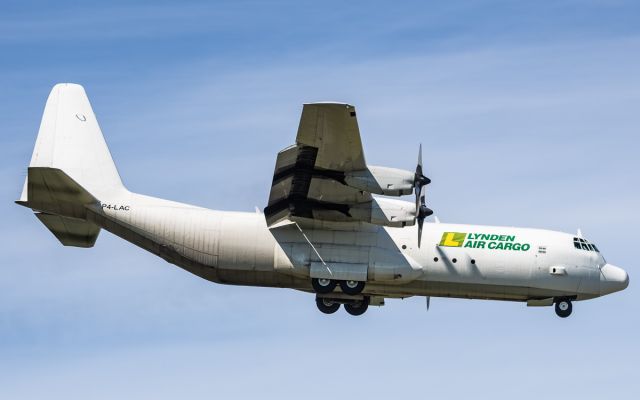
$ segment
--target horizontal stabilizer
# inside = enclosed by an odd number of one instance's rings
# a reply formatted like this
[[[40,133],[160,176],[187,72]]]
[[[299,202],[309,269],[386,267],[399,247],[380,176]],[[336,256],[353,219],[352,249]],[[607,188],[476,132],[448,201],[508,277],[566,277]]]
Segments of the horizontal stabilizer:
[[[36,217],[48,228],[63,245],[67,246],[82,247],[84,248],[93,247],[101,228],[90,222],[74,218],[65,217],[44,213],[35,213]]]
[[[86,206],[98,203],[98,200],[64,172],[61,169],[41,167],[30,167],[28,170],[27,201],[18,201],[17,203],[35,210],[67,217],[84,219],[86,216]]]

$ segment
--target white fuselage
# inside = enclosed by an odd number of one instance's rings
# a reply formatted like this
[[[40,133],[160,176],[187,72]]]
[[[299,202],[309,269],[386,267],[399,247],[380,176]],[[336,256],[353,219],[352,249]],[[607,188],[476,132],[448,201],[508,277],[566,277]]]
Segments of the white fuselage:
[[[349,265],[351,269],[362,267],[367,275],[367,293],[387,297],[403,297],[415,295],[516,300],[522,301],[558,297],[569,297],[579,300],[592,298],[624,288],[629,280],[625,272],[623,277],[619,268],[607,264],[599,252],[574,248],[574,235],[546,230],[435,223],[425,224],[421,247],[417,246],[415,228],[392,228],[363,224],[357,229],[303,229],[305,237],[297,226],[269,229],[262,214],[216,211],[136,194],[123,190],[109,199],[101,199],[102,207],[91,212],[89,219],[115,234],[164,258],[168,261],[206,279],[220,283],[259,286],[286,287],[310,291],[310,275],[316,270],[340,273],[340,264]]]

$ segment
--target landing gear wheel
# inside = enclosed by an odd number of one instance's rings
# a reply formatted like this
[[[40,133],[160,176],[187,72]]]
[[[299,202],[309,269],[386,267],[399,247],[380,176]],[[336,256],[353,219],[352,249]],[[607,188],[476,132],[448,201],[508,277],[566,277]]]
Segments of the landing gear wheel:
[[[330,299],[324,298],[316,298],[316,304],[319,310],[324,313],[327,314],[332,314],[336,312],[339,308],[340,307],[340,303],[338,303]]]
[[[339,282],[342,292],[349,295],[356,295],[361,293],[364,288],[365,284],[365,282],[358,281],[352,280],[349,280],[345,281],[341,281]]]
[[[370,298],[365,296],[363,300],[359,300],[352,303],[348,303],[344,304],[345,310],[350,314],[354,316],[358,316],[364,314],[367,310],[370,302]]]
[[[555,311],[558,316],[562,318],[565,318],[571,315],[572,311],[572,303],[570,300],[566,299],[561,299],[555,302]]]
[[[337,282],[333,280],[322,278],[312,278],[312,286],[315,292],[321,294],[325,294],[333,292],[337,285]]]

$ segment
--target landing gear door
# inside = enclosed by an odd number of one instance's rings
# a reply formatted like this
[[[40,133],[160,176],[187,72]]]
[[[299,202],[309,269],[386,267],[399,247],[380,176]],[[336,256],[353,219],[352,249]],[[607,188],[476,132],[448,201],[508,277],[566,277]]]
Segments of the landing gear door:
[[[367,280],[368,265],[363,263],[340,263],[330,262],[325,264],[320,262],[311,262],[310,269],[310,274],[311,278],[327,279],[334,280],[366,282]]]

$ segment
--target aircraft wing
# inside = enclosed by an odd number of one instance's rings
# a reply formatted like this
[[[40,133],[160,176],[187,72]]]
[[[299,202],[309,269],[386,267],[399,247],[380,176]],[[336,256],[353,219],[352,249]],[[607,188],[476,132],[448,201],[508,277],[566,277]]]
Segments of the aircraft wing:
[[[352,206],[372,201],[371,193],[348,186],[345,182],[345,173],[367,169],[357,122],[355,107],[344,103],[314,103],[304,104],[295,144],[278,153],[268,204],[264,211],[269,226],[284,219],[301,218],[332,221],[355,222],[349,211]]]

